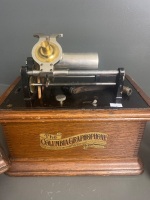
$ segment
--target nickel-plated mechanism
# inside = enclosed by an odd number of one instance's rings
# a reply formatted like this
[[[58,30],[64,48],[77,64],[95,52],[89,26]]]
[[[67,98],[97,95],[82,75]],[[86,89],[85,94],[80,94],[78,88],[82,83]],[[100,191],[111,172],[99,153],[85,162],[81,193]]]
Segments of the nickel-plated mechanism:
[[[97,53],[65,53],[64,48],[57,42],[57,38],[63,34],[49,35],[37,34],[38,42],[33,46],[32,53],[32,57],[27,58],[26,66],[21,67],[21,81],[19,76],[2,96],[0,102],[0,121],[2,125],[6,142],[6,147],[8,158],[0,147],[0,174],[7,170],[7,174],[14,176],[39,176],[89,175],[133,175],[140,174],[143,170],[141,162],[138,156],[139,147],[146,123],[150,118],[150,100],[133,80],[130,76],[125,75],[125,71],[122,67],[115,70],[101,70],[99,64],[99,58]]]
[[[115,103],[121,103],[123,93],[131,95],[132,91],[130,88],[124,87],[125,71],[122,67],[116,70],[99,70],[99,57],[97,53],[64,53],[62,47],[58,42],[56,38],[63,37],[63,34],[53,34],[49,36],[42,34],[37,34],[34,36],[39,39],[37,43],[33,46],[32,51],[32,57],[27,58],[26,66],[22,67],[21,70],[22,82],[24,95],[24,99],[29,106],[32,105],[32,101],[36,98],[42,100],[45,88],[59,87],[63,87],[68,88],[68,90],[71,94],[71,88],[73,88],[72,92],[73,91],[78,91],[79,92],[88,91],[85,87],[89,88],[89,90],[99,90],[99,87],[112,86],[114,87],[115,95]],[[55,95],[64,95],[62,91]],[[64,99],[63,101],[60,101],[62,107]],[[57,96],[54,100],[58,101]],[[73,93],[76,94],[76,92]]]

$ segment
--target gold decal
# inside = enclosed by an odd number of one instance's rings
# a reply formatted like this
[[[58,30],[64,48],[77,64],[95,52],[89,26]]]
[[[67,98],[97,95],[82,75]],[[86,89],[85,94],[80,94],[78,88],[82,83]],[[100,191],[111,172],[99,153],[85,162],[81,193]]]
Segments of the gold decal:
[[[79,146],[83,146],[83,149],[94,148],[105,148],[106,142],[107,144],[107,139],[108,135],[103,133],[97,132],[92,132],[88,133],[80,134],[65,138],[62,138],[62,133],[58,133],[55,135],[50,134],[48,133],[44,133],[40,134],[40,146],[45,149],[54,150],[61,150],[75,147]]]

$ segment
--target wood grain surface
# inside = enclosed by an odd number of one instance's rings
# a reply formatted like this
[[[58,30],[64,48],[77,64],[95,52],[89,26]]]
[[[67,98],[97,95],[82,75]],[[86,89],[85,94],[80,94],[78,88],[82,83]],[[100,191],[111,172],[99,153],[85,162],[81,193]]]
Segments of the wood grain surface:
[[[36,176],[59,175],[133,175],[140,174],[143,170],[142,164],[138,157],[139,146],[143,135],[145,126],[147,121],[150,120],[150,108],[146,108],[140,109],[110,109],[106,110],[102,109],[98,110],[44,110],[20,110],[16,111],[10,110],[0,110],[0,121],[2,125],[8,149],[11,162],[11,166],[7,174],[14,176]],[[82,134],[90,133],[91,132],[97,132],[108,135],[105,148],[92,148],[84,149],[82,145],[64,149],[60,149],[54,150],[42,148],[40,145],[40,134],[45,133],[55,135],[58,133],[62,133],[62,138],[67,138]],[[137,90],[141,96],[147,103],[149,105],[149,99],[144,93],[130,77],[127,77]],[[4,94],[1,98],[0,102],[3,102],[19,80],[18,78]]]

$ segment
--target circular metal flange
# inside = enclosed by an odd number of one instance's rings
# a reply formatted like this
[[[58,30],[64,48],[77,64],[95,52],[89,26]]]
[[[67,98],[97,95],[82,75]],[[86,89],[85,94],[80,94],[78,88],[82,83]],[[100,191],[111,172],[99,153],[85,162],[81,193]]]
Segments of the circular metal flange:
[[[30,91],[31,93],[35,93],[37,88],[32,84],[37,83],[37,77],[33,76],[30,76],[29,81],[29,85]]]
[[[62,59],[62,49],[60,45],[55,38],[64,36],[62,34],[58,34],[49,36],[42,35],[40,34],[35,36],[39,37],[39,41],[33,46],[32,51],[32,56],[35,61],[40,65],[40,70],[46,72],[53,71],[53,66]]]

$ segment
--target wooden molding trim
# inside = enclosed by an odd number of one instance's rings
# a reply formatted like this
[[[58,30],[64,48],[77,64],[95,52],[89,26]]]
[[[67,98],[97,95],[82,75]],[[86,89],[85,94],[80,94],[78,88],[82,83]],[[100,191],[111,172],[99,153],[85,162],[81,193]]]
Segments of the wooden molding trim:
[[[5,173],[11,176],[66,176],[87,175],[101,175],[105,176],[114,175],[138,175],[142,173],[143,172],[143,168],[142,164],[140,160],[136,158],[134,159],[129,159],[123,159],[123,158],[119,160],[111,160],[81,161],[68,161],[63,162],[55,161],[56,162],[48,161],[44,162],[44,161],[40,162],[34,161],[16,161],[14,160],[10,169]]]

